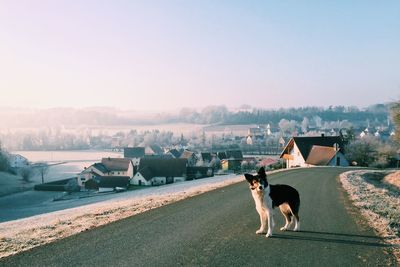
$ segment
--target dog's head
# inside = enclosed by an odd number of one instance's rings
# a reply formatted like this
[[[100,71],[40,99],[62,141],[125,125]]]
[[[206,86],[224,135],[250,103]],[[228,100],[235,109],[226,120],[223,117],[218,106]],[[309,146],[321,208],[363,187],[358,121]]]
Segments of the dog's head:
[[[244,174],[247,181],[249,182],[251,191],[252,190],[261,191],[268,186],[267,177],[265,170],[262,166],[258,171],[257,175],[253,175],[246,173]]]

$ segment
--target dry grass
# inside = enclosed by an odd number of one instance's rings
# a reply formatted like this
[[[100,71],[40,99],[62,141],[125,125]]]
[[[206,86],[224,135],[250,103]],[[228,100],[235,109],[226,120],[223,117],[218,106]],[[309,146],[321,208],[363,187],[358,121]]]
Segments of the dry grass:
[[[385,183],[394,187],[399,190],[400,190],[400,171],[396,171],[396,172],[391,173],[385,176],[384,181],[383,179],[384,183]]]
[[[129,197],[121,199],[102,202],[65,210],[35,216],[10,222],[0,223],[0,258],[8,256],[48,243],[112,222],[125,218],[174,202],[238,182],[243,181],[243,176],[224,177],[217,178],[211,183],[207,183],[206,179],[197,180],[199,183],[191,183],[185,184],[185,191],[173,191],[174,187],[169,187],[172,189],[165,190],[156,188],[155,192],[147,196],[137,197]],[[182,188],[178,186],[175,188]]]
[[[362,214],[373,228],[377,231],[379,235],[383,237],[384,241],[393,245],[392,249],[399,263],[400,263],[400,191],[392,186],[386,184],[386,177],[393,174],[382,171],[352,171],[344,173],[340,176],[340,180],[344,188],[348,193],[355,206],[359,207]]]

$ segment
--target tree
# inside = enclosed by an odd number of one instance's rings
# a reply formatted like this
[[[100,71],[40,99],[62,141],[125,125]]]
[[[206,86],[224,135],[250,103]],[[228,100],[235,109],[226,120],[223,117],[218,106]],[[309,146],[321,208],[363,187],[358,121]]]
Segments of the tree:
[[[0,147],[0,171],[8,171],[10,170],[10,166],[8,157],[6,155],[2,150]]]
[[[345,149],[346,153],[345,152],[347,159],[351,162],[355,162],[359,166],[369,166],[373,164],[377,160],[378,156],[378,152],[379,142],[373,137],[366,137],[361,139],[356,140],[348,144]]]
[[[400,100],[399,100],[392,105],[391,109],[391,113],[392,119],[395,125],[395,133],[394,140],[400,143]]]
[[[286,119],[281,119],[279,123],[279,127],[283,133],[287,133],[291,134],[295,131],[296,127],[296,121],[292,120],[290,121]]]
[[[308,130],[309,126],[309,119],[306,117],[304,117],[302,122],[301,125],[302,130],[305,134]]]

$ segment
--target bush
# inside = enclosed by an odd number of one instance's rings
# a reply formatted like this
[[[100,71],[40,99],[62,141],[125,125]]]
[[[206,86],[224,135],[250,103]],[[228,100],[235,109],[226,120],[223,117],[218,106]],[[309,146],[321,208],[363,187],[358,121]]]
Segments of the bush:
[[[20,168],[18,171],[18,173],[22,178],[25,182],[30,182],[30,180],[35,173],[34,169],[31,167],[27,166],[27,167]]]
[[[345,149],[346,152],[345,155],[349,162],[357,162],[356,166],[372,167],[381,168],[394,167],[396,163],[396,147],[394,144],[388,143],[385,144],[378,139],[372,136],[368,136],[363,138],[356,140],[348,144]]]
[[[2,150],[0,148],[0,171],[8,172],[10,170],[10,166],[8,158]]]

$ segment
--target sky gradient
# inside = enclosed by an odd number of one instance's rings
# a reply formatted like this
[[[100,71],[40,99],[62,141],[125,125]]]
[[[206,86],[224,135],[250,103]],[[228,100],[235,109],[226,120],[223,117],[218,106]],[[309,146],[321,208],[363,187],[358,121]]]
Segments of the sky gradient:
[[[340,105],[365,107],[372,104],[389,102],[400,99],[400,1],[174,1],[170,0],[160,1],[39,1],[1,0],[0,5],[0,107],[31,107],[35,108],[108,106],[136,110],[169,110],[184,107],[202,107],[210,105],[223,105],[235,107],[245,104],[261,108]]]

